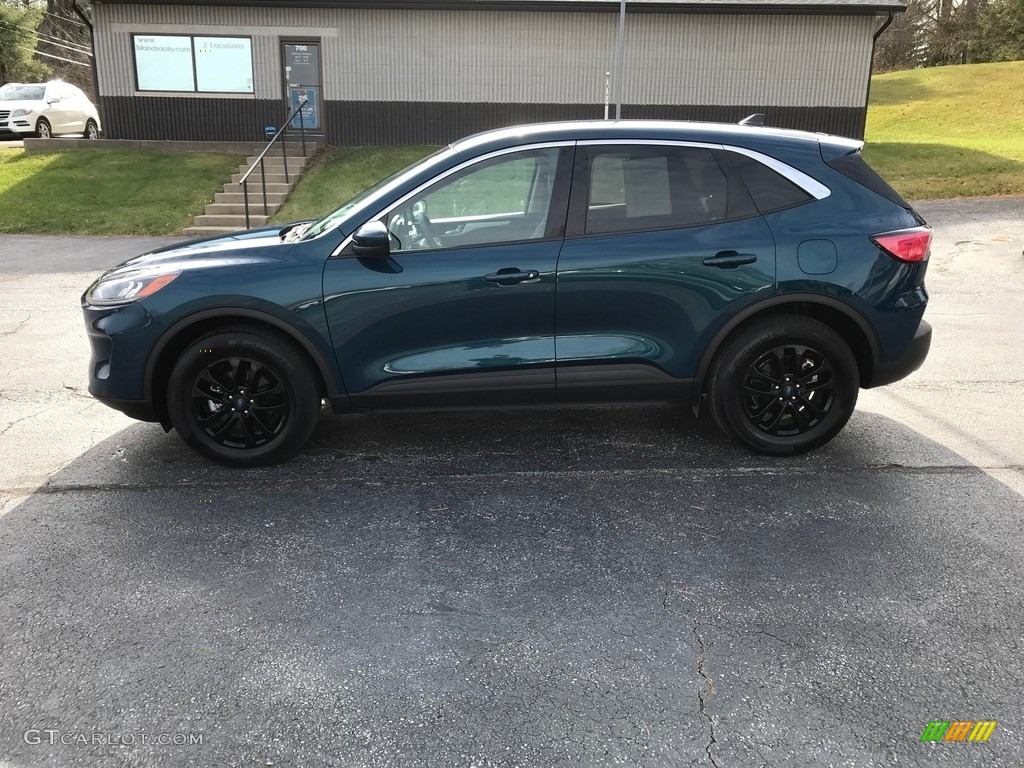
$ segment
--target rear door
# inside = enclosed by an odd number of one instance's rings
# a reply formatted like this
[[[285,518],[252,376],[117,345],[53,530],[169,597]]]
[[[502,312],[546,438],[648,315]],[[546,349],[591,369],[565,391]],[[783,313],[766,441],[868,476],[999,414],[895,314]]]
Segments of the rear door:
[[[721,162],[714,147],[660,142],[582,143],[577,153],[566,239],[557,264],[556,346],[558,398],[563,401],[674,399],[687,397],[701,354],[715,332],[741,308],[774,292],[775,250],[773,236],[729,164]]]
[[[74,86],[68,86],[67,90],[70,108],[69,113],[68,131],[76,133],[84,133],[85,129],[85,124],[89,116],[90,108],[90,104],[87,98],[83,92]]]

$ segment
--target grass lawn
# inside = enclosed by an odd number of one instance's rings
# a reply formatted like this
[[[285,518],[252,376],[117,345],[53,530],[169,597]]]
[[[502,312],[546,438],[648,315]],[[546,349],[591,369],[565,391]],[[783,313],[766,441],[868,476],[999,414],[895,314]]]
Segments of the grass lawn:
[[[873,77],[866,133],[865,158],[893,187],[910,199],[923,199],[1024,193],[1024,61],[931,68],[889,73]]]
[[[230,155],[99,150],[83,150],[29,155],[20,149],[4,149],[0,144],[0,232],[11,233],[108,235],[113,234],[164,234],[178,232],[191,223],[192,216],[200,212],[245,158]]]
[[[271,222],[283,222],[322,217],[368,187],[437,149],[432,146],[399,146],[401,147],[329,148],[314,160],[286,203],[272,218]]]

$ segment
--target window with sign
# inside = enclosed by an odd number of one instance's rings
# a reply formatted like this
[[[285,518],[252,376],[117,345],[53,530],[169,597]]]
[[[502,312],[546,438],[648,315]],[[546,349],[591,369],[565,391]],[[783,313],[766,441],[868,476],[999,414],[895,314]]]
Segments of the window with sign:
[[[247,37],[236,37],[161,35],[133,35],[133,41],[137,89],[141,91],[170,92],[231,93],[254,94],[253,79],[252,41]]]

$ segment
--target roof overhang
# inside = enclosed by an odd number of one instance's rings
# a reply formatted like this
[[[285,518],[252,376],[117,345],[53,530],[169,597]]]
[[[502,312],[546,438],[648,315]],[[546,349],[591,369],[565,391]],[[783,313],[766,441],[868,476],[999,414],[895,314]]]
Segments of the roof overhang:
[[[301,0],[145,0],[94,0],[111,4],[120,4],[289,8],[327,8],[451,10],[579,11],[618,12],[621,0]],[[902,0],[626,0],[627,12],[750,14],[848,14],[867,15],[904,11],[907,3]]]

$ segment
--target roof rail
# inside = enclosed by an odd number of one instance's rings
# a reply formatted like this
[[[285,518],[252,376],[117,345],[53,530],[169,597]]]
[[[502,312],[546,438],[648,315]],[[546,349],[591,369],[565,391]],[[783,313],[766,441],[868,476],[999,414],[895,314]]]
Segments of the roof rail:
[[[738,122],[740,125],[753,126],[765,126],[765,114],[761,113],[754,113]]]

